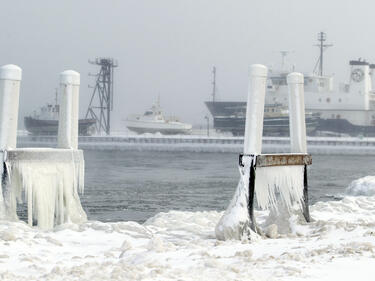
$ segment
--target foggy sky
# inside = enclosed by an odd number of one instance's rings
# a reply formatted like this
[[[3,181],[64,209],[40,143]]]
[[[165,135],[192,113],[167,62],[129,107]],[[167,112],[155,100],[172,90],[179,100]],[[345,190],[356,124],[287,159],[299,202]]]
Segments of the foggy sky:
[[[142,113],[155,102],[159,93],[165,115],[177,115],[184,121],[196,124],[204,122],[204,115],[208,114],[203,102],[210,99],[211,89],[211,69],[214,64],[217,68],[218,97],[222,100],[246,100],[248,65],[255,63],[274,65],[280,64],[279,50],[293,50],[288,60],[297,65],[295,70],[311,72],[318,56],[318,50],[315,46],[318,31],[326,31],[329,43],[336,45],[325,52],[325,73],[335,73],[336,81],[346,79],[348,75],[348,61],[361,57],[375,63],[374,11],[375,5],[373,1],[316,0],[312,1],[292,0],[255,1],[192,0],[142,0],[126,1],[102,0],[26,1],[1,1],[0,14],[0,65],[11,63],[19,65],[23,70],[20,100],[20,126],[23,121],[23,117],[47,102],[53,102],[55,89],[59,84],[59,72],[68,69],[73,69],[81,73],[80,115],[84,117],[92,91],[86,86],[95,84],[93,78],[88,76],[89,72],[94,73],[99,69],[88,63],[88,59],[111,56],[118,60],[119,66],[115,71],[115,104],[112,127],[116,129],[123,127],[122,121],[130,113]]]

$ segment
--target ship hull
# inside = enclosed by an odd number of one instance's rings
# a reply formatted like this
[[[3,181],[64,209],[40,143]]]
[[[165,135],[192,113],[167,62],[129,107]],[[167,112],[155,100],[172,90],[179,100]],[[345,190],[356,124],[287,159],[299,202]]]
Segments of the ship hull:
[[[148,133],[160,133],[165,135],[186,134],[191,134],[191,129],[192,131],[191,125],[181,123],[173,122],[168,123],[166,122],[150,122],[130,120],[127,120],[126,125],[126,127],[130,130],[139,134]]]
[[[57,135],[58,131],[58,120],[47,120],[37,119],[30,117],[24,117],[24,123],[25,127],[28,132],[33,135]],[[79,135],[86,136],[92,135],[95,130],[95,123],[96,123],[95,119],[79,119]]]
[[[240,136],[244,135],[246,118],[246,102],[205,102],[206,105],[213,117],[213,124],[215,129],[222,132],[230,132],[236,136]],[[263,125],[263,134],[270,136],[284,136],[289,135],[289,116],[282,116],[280,117],[265,117]],[[318,128],[320,120],[319,116],[315,114],[306,116],[306,130],[308,135],[313,135]]]

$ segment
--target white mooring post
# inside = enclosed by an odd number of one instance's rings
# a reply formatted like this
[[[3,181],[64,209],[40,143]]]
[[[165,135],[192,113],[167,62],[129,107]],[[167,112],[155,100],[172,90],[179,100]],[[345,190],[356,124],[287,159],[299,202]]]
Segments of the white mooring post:
[[[250,65],[248,96],[246,114],[245,132],[244,141],[244,154],[260,154],[262,146],[263,123],[264,113],[264,108],[266,85],[267,73],[268,71],[266,66],[258,64]]]
[[[307,153],[306,134],[305,114],[304,93],[304,78],[303,74],[294,72],[295,73],[291,73],[287,76],[287,80],[289,92],[289,123],[290,129],[291,151],[293,153]]]
[[[74,149],[78,149],[78,126],[79,104],[79,97],[80,75],[78,72],[72,70],[68,70],[60,73],[60,109],[59,116],[58,139],[58,148]]]
[[[2,198],[1,190],[7,190],[6,204],[2,204],[7,217],[17,219],[17,202],[21,202],[26,199],[29,226],[36,224],[43,229],[52,229],[55,225],[67,222],[80,223],[86,221],[87,217],[80,203],[79,194],[84,192],[84,162],[83,151],[78,149],[78,109],[80,77],[79,73],[70,70],[61,73],[60,78],[61,83],[60,110],[58,134],[58,148],[16,148],[19,89],[21,77],[21,69],[11,64],[0,68],[0,147],[3,160],[2,167],[2,178],[0,192],[0,203]],[[0,206],[0,217],[2,211]]]
[[[19,98],[20,84],[22,76],[22,72],[21,68],[15,65],[8,64],[0,67],[0,149],[3,150],[11,148],[16,148],[17,138],[18,109],[19,107]]]
[[[270,211],[270,220],[266,223],[271,223],[274,215],[280,215],[278,208],[285,209],[289,214],[295,206],[299,206],[307,222],[310,221],[308,202],[307,165],[311,164],[312,160],[306,149],[306,136],[303,75],[298,73],[292,73],[287,78],[290,96],[289,102],[290,122],[291,153],[281,154],[261,154],[263,129],[264,103],[266,91],[267,68],[262,65],[251,65],[250,70],[249,89],[248,94],[244,145],[244,153],[239,156],[239,166],[241,175],[240,180],[233,198],[224,214],[215,228],[216,237],[221,240],[251,238],[252,232],[263,234],[262,230],[257,225],[254,210],[255,198],[259,208]],[[281,232],[288,231],[285,227],[286,223],[280,223]],[[278,232],[278,226],[273,223],[272,228]],[[273,232],[269,236],[275,236]]]

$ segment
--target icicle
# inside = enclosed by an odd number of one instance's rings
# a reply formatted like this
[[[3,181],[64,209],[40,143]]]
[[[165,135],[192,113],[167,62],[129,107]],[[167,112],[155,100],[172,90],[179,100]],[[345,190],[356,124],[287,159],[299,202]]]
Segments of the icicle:
[[[24,151],[41,153],[46,152],[55,153],[56,158],[71,155],[70,159],[60,159],[61,161],[53,159],[35,160],[9,160],[8,164],[10,167],[9,173],[11,176],[11,180],[9,184],[9,211],[12,217],[17,217],[16,212],[17,202],[26,202],[28,210],[28,222],[31,226],[35,220],[41,229],[49,229],[54,227],[54,225],[66,222],[80,223],[86,221],[87,217],[81,205],[78,193],[83,192],[84,162],[82,152],[66,150],[65,151],[49,149],[25,149]]]
[[[302,209],[303,197],[303,180],[304,166],[276,166],[274,167],[261,167],[256,169],[255,193],[258,205],[261,209],[268,209],[272,208],[276,210],[278,205],[276,201],[278,193],[289,211],[296,202]]]

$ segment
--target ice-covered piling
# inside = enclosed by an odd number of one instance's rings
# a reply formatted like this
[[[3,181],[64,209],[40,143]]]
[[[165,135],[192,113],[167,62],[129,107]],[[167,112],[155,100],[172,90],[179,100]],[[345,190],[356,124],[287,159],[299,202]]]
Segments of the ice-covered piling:
[[[252,65],[250,69],[249,91],[248,95],[244,147],[244,154],[240,154],[239,165],[241,177],[234,196],[223,216],[216,227],[215,231],[217,239],[239,239],[248,238],[252,239],[251,235],[252,231],[261,233],[256,224],[254,213],[254,207],[255,197],[259,208],[270,210],[270,218],[266,223],[275,218],[279,219],[281,213],[289,213],[295,204],[302,208],[305,218],[309,221],[307,194],[307,179],[306,166],[311,164],[311,156],[306,153],[306,135],[303,90],[303,74],[293,73],[288,76],[290,99],[289,107],[290,117],[291,154],[261,154],[263,125],[264,100],[266,88],[267,68],[261,65]],[[286,225],[284,217],[280,225]]]
[[[261,154],[263,128],[264,110],[265,96],[267,73],[267,67],[259,64],[255,64],[250,67],[249,83],[247,103],[246,116],[245,130],[244,143],[244,154]]]
[[[17,205],[23,202],[27,204],[28,223],[33,226],[36,222],[39,227],[45,229],[52,229],[54,225],[68,222],[79,223],[83,222],[88,218],[82,208],[78,193],[83,192],[84,186],[84,165],[83,152],[77,149],[78,145],[78,107],[80,74],[74,71],[66,71],[61,74],[60,117],[59,121],[58,144],[59,148],[55,149],[49,148],[30,148],[16,149],[16,141],[18,105],[18,95],[20,72],[16,72],[17,68],[12,66],[8,72],[0,77],[10,78],[19,83],[0,84],[5,93],[1,92],[1,105],[0,109],[1,123],[1,141],[3,156],[3,164],[2,189],[6,189],[5,208],[6,215],[10,219],[17,219]],[[17,98],[13,98],[12,92],[17,93]]]
[[[19,95],[22,72],[21,68],[15,65],[10,64],[0,67],[0,151],[1,151],[0,155],[1,159],[4,159],[4,151],[7,149],[16,147],[17,137],[18,110],[19,104]],[[0,187],[0,219],[5,216],[5,209],[2,191]],[[4,164],[1,162],[0,169],[0,175],[3,175],[4,169]],[[4,181],[5,180],[2,176],[2,185]]]
[[[22,76],[22,72],[21,68],[15,65],[8,64],[0,67],[0,144],[1,150],[12,148],[16,148],[18,115],[20,85]]]
[[[305,118],[304,90],[304,78],[303,74],[294,72],[295,73],[291,73],[287,76],[287,80],[289,92],[289,122],[290,130],[291,152],[294,153],[307,153],[306,131]]]
[[[58,138],[58,147],[61,148],[74,149],[78,149],[78,123],[79,101],[79,97],[80,75],[78,72],[72,70],[68,70],[60,73],[60,110],[59,115]]]
[[[253,208],[249,208],[249,202],[253,202],[253,198],[249,199],[249,189],[252,197],[254,194],[254,183],[255,171],[250,158],[243,167],[240,167],[240,179],[235,193],[227,209],[217,225],[215,229],[216,236],[219,240],[250,238],[251,231],[249,227],[254,228],[251,224],[252,222],[249,216],[254,214],[249,212]],[[263,65],[255,64],[250,67],[249,78],[249,83],[247,105],[244,145],[244,153],[256,155],[261,153],[263,125],[265,92],[266,88],[267,68]]]

